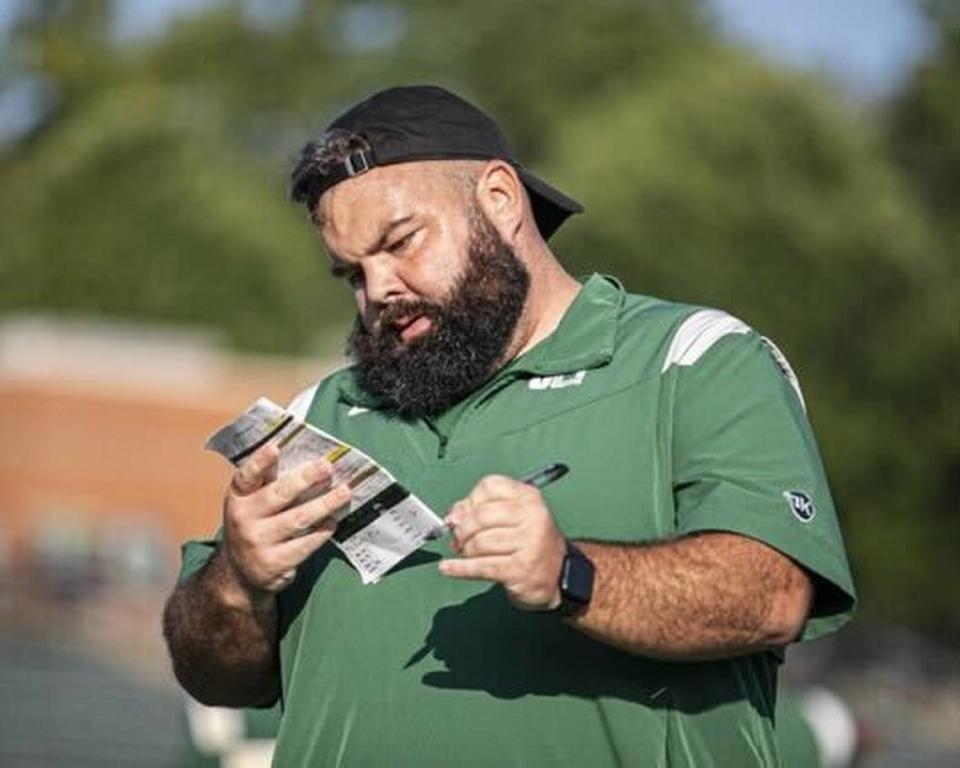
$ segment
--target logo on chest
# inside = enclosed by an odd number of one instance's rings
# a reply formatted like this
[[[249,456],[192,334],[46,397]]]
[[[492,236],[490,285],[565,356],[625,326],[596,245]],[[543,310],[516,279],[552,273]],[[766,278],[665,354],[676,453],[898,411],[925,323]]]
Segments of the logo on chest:
[[[587,370],[582,370],[572,374],[530,378],[528,382],[528,386],[530,390],[563,389],[569,387],[580,386],[583,382],[586,376]]]

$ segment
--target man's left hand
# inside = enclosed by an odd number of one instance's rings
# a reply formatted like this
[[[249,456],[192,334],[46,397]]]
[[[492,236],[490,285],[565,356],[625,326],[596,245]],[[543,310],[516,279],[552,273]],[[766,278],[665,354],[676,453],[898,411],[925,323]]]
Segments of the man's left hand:
[[[505,476],[489,475],[480,480],[467,497],[455,503],[445,520],[453,535],[453,548],[460,554],[460,558],[443,560],[439,565],[440,571],[449,577],[495,581],[503,586],[511,602],[519,609],[537,611],[554,609],[560,602],[558,580],[566,550],[566,542],[558,530],[539,490],[529,485]]]

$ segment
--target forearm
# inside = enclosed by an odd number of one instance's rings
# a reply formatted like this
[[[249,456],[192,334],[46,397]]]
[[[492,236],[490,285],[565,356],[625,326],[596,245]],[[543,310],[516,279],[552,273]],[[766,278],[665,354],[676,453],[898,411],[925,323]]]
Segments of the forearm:
[[[255,596],[240,585],[232,573],[224,553],[220,550],[207,565],[174,590],[165,608],[163,620],[164,633],[177,679],[193,697],[207,705],[252,706],[270,704],[279,694],[279,667],[277,653],[277,618],[275,596],[267,594]]]
[[[632,653],[666,659],[712,659],[749,653],[789,643],[801,629],[812,598],[812,586],[802,569],[785,556],[752,539],[728,533],[708,533],[667,542],[644,545],[618,545],[590,542],[576,542],[596,566],[593,597],[586,611],[570,621],[573,626],[596,639]]]

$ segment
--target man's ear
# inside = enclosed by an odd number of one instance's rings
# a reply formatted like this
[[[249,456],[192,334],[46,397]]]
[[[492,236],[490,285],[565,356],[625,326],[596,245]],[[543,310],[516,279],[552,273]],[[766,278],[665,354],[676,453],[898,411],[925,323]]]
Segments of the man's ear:
[[[496,159],[488,162],[478,175],[476,192],[478,203],[489,221],[498,231],[504,242],[511,246],[515,246],[519,231],[523,221],[526,198],[523,186],[513,167],[508,162]]]

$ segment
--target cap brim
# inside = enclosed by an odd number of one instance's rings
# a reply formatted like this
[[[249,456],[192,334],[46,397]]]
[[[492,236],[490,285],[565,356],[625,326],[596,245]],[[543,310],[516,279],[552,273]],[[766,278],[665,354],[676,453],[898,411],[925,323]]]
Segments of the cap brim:
[[[530,195],[533,213],[542,237],[546,240],[557,230],[570,215],[583,212],[584,208],[579,202],[561,192],[524,168],[517,167],[517,171],[520,178]]]

